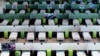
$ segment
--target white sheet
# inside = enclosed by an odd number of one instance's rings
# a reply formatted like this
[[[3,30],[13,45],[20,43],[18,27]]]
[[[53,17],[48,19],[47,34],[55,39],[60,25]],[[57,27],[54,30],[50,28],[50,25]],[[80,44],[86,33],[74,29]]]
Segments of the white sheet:
[[[9,40],[16,40],[17,38],[18,33],[16,32],[11,32],[10,37],[9,35]]]
[[[46,56],[46,52],[44,51],[38,51],[37,54],[37,56]]]
[[[57,40],[64,40],[64,33],[62,32],[57,32]]]
[[[1,51],[1,56],[9,56],[10,55],[8,51],[3,51],[2,53]]]
[[[22,52],[22,56],[30,56],[30,52]]]
[[[34,36],[35,37],[33,32],[28,32],[27,36],[27,40],[34,40]]]

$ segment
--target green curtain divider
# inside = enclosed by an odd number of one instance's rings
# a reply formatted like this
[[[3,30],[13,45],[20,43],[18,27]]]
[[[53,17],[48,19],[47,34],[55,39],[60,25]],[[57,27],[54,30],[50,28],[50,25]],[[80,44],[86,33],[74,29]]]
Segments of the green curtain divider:
[[[11,5],[13,2],[13,0],[10,0]]]
[[[83,13],[84,9],[80,9],[81,13]]]
[[[7,39],[8,39],[8,31],[6,31],[8,30],[4,31],[4,38]]]
[[[61,0],[59,0],[59,2],[61,5],[63,1]]]
[[[48,38],[51,39],[52,37],[52,31],[48,31]]]
[[[96,38],[97,36],[97,32],[95,31],[93,31],[93,38]]]
[[[19,24],[21,24],[23,20],[24,19],[19,19]]]
[[[20,51],[15,51],[15,56],[20,56],[21,55]]]
[[[85,2],[86,5],[88,1],[86,0],[82,0]]]
[[[19,10],[18,9],[14,10],[16,11],[17,14]]]
[[[9,23],[12,23],[13,19],[9,19]]]
[[[73,2],[71,1],[73,0],[68,0],[69,3]]]
[[[58,24],[58,18],[55,18],[54,20],[55,24]]]
[[[73,56],[73,51],[74,50],[70,49],[68,51],[68,56]]]
[[[47,11],[49,14],[51,11],[51,9],[48,8]]]
[[[43,18],[42,21],[44,25],[46,22],[46,18]]]
[[[61,12],[64,13],[65,13],[63,8],[62,10],[61,8]]]
[[[25,32],[23,31],[20,32],[21,38],[25,38]]]
[[[27,12],[30,13],[30,8],[27,8]]]
[[[93,18],[93,23],[96,24],[96,20],[97,22],[96,18]]]
[[[94,9],[94,13],[97,13],[97,9]]]
[[[31,4],[32,2],[32,0],[28,2]]]
[[[51,56],[51,49],[47,49],[47,56]]]
[[[66,39],[69,38],[69,31],[66,30],[65,33],[65,37]]]
[[[79,18],[79,22],[81,25],[82,21],[82,18]]]

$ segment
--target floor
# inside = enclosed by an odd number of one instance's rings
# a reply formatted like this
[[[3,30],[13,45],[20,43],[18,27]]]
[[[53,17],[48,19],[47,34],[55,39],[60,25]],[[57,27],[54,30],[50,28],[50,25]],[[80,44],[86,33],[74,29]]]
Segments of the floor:
[[[93,39],[89,41],[85,41],[85,40],[81,38],[79,41],[74,41],[70,38],[66,39],[64,39],[63,43],[74,43],[75,42],[80,43],[78,42],[82,43],[91,42],[93,43],[100,42],[100,39],[99,38]],[[18,38],[16,41],[11,41],[8,39],[0,38],[0,42],[2,43],[9,42],[15,42],[19,43],[19,42],[23,43],[28,42],[32,42],[36,43],[41,42],[37,39],[33,41],[27,41],[26,37],[25,39]],[[48,39],[47,37],[46,41],[43,42],[48,43],[55,43],[59,42],[56,38]]]
[[[2,8],[5,7],[5,3],[6,4],[4,0],[0,0],[0,9],[4,9]]]

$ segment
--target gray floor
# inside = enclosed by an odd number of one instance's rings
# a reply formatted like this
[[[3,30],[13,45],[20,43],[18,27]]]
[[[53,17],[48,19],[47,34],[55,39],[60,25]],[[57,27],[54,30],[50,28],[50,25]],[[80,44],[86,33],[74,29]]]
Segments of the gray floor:
[[[4,0],[0,0],[0,10],[1,10],[5,7],[5,3],[6,4]]]

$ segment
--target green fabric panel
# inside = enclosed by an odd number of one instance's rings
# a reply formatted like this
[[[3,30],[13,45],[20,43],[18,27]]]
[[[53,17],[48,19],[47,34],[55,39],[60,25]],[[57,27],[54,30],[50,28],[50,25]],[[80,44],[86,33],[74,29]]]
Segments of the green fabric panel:
[[[13,20],[14,19],[9,19],[9,23],[11,24]]]
[[[20,51],[15,51],[15,56],[20,56],[21,55]]]
[[[20,32],[21,38],[25,38],[25,32],[23,31]]]
[[[52,37],[52,31],[48,31],[48,36],[50,40]]]
[[[54,20],[55,24],[58,24],[58,18],[55,18]]]
[[[73,56],[73,50],[71,49],[69,50],[68,51],[68,56]]]
[[[81,25],[82,21],[82,18],[79,18],[79,22]]]
[[[43,18],[42,21],[44,25],[46,22],[46,18]]]
[[[51,49],[47,49],[47,56],[51,56]]]
[[[93,23],[96,24],[97,19],[95,18],[93,18]]]
[[[65,31],[65,37],[66,39],[69,38],[69,31]]]
[[[4,31],[4,38],[7,39],[8,37],[8,31]]]
[[[97,36],[97,32],[95,31],[93,31],[93,38],[96,38]]]

